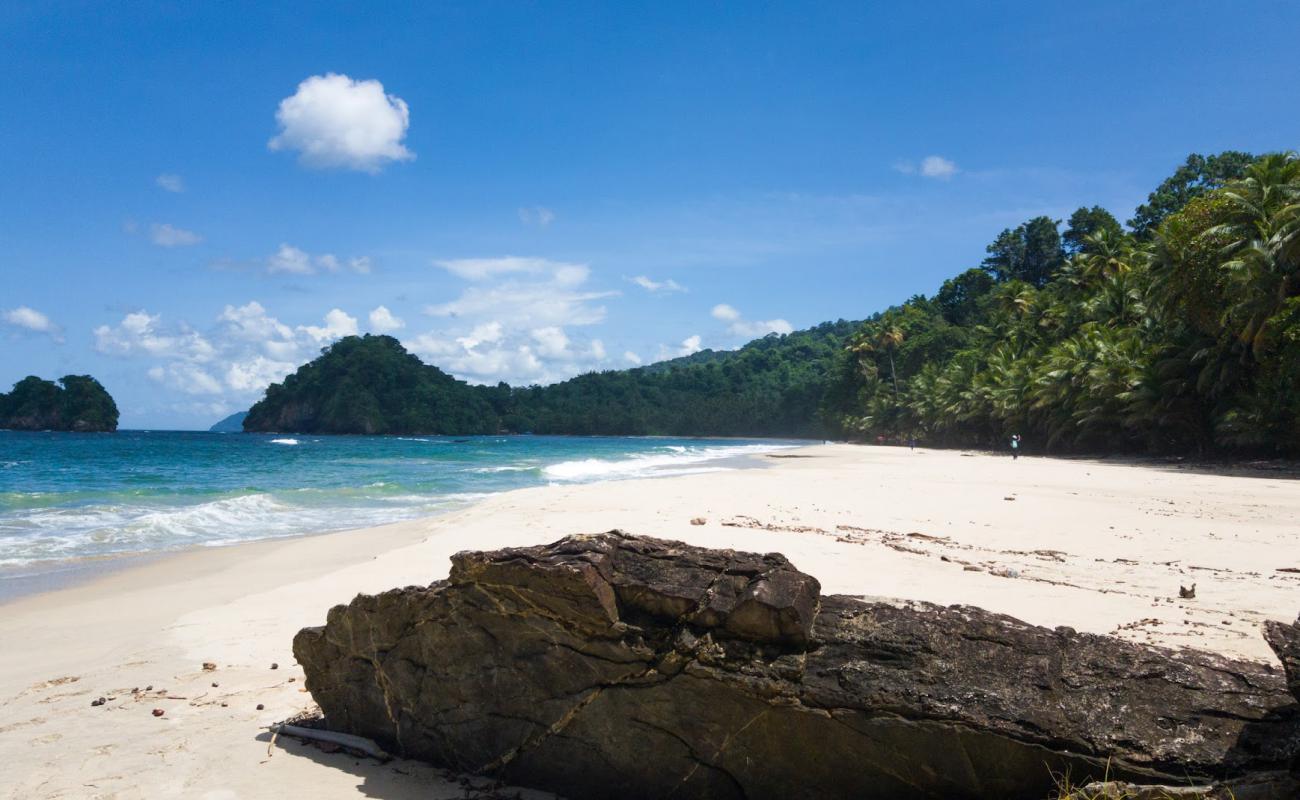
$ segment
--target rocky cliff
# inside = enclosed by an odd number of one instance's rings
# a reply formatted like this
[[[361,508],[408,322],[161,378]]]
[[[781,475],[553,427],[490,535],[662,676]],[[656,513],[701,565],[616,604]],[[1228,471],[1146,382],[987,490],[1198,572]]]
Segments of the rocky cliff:
[[[326,626],[301,630],[293,648],[329,727],[374,738],[396,753],[581,798],[1046,798],[1067,772],[1076,785],[1104,776],[1141,783],[1235,782],[1239,797],[1291,797],[1300,744],[1300,710],[1281,671],[1268,665],[1228,660],[1207,653],[1163,651],[1062,628],[1049,630],[971,607],[902,606],[820,594],[819,583],[779,556],[717,551],[613,532],[568,538],[547,546],[456,555],[448,580],[354,599],[329,611]],[[1294,649],[1296,626],[1278,626],[1270,636]]]

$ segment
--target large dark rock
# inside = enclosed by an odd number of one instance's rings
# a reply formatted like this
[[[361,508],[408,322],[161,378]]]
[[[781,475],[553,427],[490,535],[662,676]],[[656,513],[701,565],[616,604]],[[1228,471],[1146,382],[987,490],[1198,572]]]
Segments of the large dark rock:
[[[1266,621],[1265,626],[1265,637],[1281,662],[1287,679],[1288,689],[1300,701],[1300,617],[1295,623],[1289,624],[1278,621]]]
[[[819,584],[780,556],[709,550],[614,532],[536,547],[456,555],[449,580],[358,598],[329,612],[327,626],[300,631],[293,647],[330,727],[376,739],[395,752],[466,772],[486,774],[580,798],[1044,798],[1053,790],[1053,775],[1069,774],[1075,785],[1102,778],[1140,783],[1239,782],[1252,784],[1252,797],[1291,797],[1288,770],[1300,751],[1300,710],[1277,669],[1196,652],[1169,652],[1061,628],[1049,630],[971,607],[898,606],[838,596],[819,597]]]

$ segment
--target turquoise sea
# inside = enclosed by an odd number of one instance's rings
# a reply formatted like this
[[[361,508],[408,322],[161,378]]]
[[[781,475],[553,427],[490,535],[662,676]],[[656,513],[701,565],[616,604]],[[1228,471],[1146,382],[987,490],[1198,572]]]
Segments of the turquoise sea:
[[[451,511],[494,492],[539,485],[672,475],[729,468],[735,458],[798,445],[793,441],[601,437],[586,438],[529,436],[437,437],[275,435],[124,431],[108,434],[0,432],[0,595],[5,594],[3,583],[66,568],[78,562],[361,527]]]

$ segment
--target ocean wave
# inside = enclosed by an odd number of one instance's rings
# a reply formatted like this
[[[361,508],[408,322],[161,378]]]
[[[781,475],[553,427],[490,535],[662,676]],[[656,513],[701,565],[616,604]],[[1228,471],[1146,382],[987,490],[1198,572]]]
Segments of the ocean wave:
[[[534,464],[528,465],[503,465],[499,466],[470,468],[465,471],[478,474],[492,474],[514,472],[526,472],[538,470],[538,465]]]
[[[269,441],[273,444],[288,445],[292,446],[301,444],[300,443],[299,439],[289,438],[276,438]]]
[[[557,463],[543,468],[543,475],[554,481],[578,482],[685,474],[680,471],[688,465],[741,456],[765,453],[790,448],[795,445],[756,444],[750,445],[692,447],[676,446],[665,447],[663,452],[637,455],[628,458],[611,460],[591,458]]]

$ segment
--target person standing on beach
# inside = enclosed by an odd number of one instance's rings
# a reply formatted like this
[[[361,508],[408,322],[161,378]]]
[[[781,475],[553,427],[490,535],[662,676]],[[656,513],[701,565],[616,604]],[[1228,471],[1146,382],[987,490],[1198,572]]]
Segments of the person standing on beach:
[[[1013,460],[1017,460],[1020,443],[1021,438],[1019,434],[1013,434],[1010,441],[1011,451],[1013,456]]]

